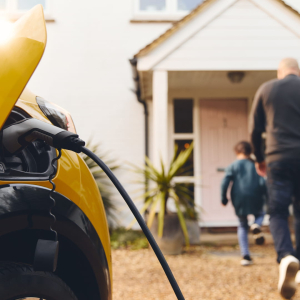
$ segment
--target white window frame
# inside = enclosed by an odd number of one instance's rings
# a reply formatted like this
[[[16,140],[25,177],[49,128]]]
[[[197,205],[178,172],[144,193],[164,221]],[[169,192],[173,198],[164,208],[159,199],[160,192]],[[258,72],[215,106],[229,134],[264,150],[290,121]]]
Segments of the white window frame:
[[[0,16],[10,20],[14,21],[18,19],[24,15],[27,11],[28,10],[19,10],[18,7],[18,1],[16,0],[6,0],[6,6],[5,10],[0,11]],[[52,0],[45,0],[45,4],[44,13],[46,21],[54,20],[53,19],[53,4]]]
[[[193,95],[189,95],[177,97],[178,96],[171,95],[169,99],[170,103],[168,112],[169,144],[169,158],[173,157],[174,152],[175,148],[175,140],[193,140],[194,144],[194,150],[193,148],[194,156],[194,176],[178,176],[174,178],[173,182],[178,183],[194,183],[194,201],[196,206],[196,210],[201,217],[201,208],[202,202],[201,198],[202,194],[201,187],[201,164],[200,141],[200,116],[199,112],[200,108],[200,102],[198,98]],[[188,100],[193,99],[193,133],[175,133],[174,118],[174,99]],[[200,219],[199,222],[200,225]]]
[[[157,11],[153,12],[145,11],[140,10],[140,0],[134,0],[134,16],[132,20],[133,21],[170,21],[170,22],[179,20],[189,13],[191,11],[182,11],[177,9],[177,0],[166,0],[166,9],[163,11]]]

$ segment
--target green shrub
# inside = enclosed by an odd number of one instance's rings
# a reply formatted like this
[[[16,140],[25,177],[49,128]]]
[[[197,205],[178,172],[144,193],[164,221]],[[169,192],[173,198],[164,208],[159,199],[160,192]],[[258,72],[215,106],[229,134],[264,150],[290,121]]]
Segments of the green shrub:
[[[141,249],[148,248],[148,242],[142,231],[128,230],[124,228],[118,228],[112,230],[110,240],[111,238],[111,248],[113,249],[117,249],[128,248],[133,250],[137,250]]]

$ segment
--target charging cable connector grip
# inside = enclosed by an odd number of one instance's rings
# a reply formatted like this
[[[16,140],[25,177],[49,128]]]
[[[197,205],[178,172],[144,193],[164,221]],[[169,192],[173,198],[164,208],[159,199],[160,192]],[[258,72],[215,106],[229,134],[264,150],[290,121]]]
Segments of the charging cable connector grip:
[[[8,153],[13,154],[17,153],[25,148],[29,144],[35,140],[40,139],[44,141],[49,145],[54,147],[58,149],[64,149],[71,150],[78,153],[81,152],[80,147],[85,145],[85,142],[80,139],[77,134],[73,133],[39,120],[31,118],[33,119],[25,119],[18,122],[12,124],[4,128],[2,134],[2,144],[4,148]]]
[[[85,146],[85,142],[79,138],[77,134],[70,134],[70,132],[66,131],[62,131],[55,136],[53,140],[53,146],[58,149],[64,149],[73,151],[77,153],[81,153],[82,149],[82,146]]]

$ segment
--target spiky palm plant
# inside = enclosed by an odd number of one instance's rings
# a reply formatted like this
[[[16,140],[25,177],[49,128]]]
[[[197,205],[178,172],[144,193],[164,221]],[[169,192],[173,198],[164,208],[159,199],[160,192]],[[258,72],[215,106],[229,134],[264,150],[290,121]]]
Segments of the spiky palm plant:
[[[193,142],[189,148],[183,151],[178,154],[178,148],[175,147],[174,155],[168,168],[167,168],[161,160],[160,168],[155,167],[147,156],[145,164],[142,168],[134,166],[134,171],[143,175],[143,183],[148,180],[150,189],[142,197],[146,199],[140,213],[143,213],[149,209],[149,213],[147,221],[147,224],[150,229],[153,222],[158,207],[159,205],[158,220],[158,236],[162,238],[163,232],[165,214],[167,214],[167,203],[170,198],[174,200],[179,220],[185,239],[187,245],[189,245],[189,239],[184,216],[184,213],[190,214],[194,209],[193,198],[187,184],[183,183],[175,183],[174,180],[175,176],[186,175],[190,170],[190,168],[186,168],[185,165],[193,150]]]
[[[115,213],[117,209],[112,199],[113,194],[112,189],[113,191],[113,185],[99,166],[90,158],[84,154],[81,154],[83,159],[87,165],[91,172],[96,182],[101,195],[107,217],[110,224],[115,220]],[[111,170],[115,170],[120,168],[115,159],[108,158],[108,153],[103,153],[100,148],[100,144],[93,144],[90,139],[85,146],[89,149],[104,161],[108,165]]]

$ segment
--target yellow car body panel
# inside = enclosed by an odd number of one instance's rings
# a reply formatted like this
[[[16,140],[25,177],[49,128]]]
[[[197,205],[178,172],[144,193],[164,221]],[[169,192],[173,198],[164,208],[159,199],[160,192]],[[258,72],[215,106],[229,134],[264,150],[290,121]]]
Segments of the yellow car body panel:
[[[44,52],[47,37],[42,5],[37,5],[18,21],[15,24],[10,41],[0,46],[0,128],[2,128],[12,109],[16,106],[27,112],[32,117],[50,123],[43,113],[40,109],[36,101],[36,95],[29,91],[24,89],[32,74],[35,70]],[[61,158],[58,162],[58,170],[54,181],[56,185],[56,191],[60,193],[75,203],[84,213],[88,218],[94,227],[101,241],[105,252],[110,274],[110,279],[112,284],[112,271],[110,242],[107,222],[103,203],[96,183],[90,171],[81,157],[76,153],[63,149]],[[35,185],[52,188],[48,181],[0,181],[0,185],[16,183]]]
[[[14,24],[14,27],[11,33],[11,39],[4,43],[0,44],[0,98],[0,109],[1,113],[0,118],[0,128],[2,127],[16,102],[36,68],[44,52],[47,38],[46,29],[42,5],[37,5]]]

